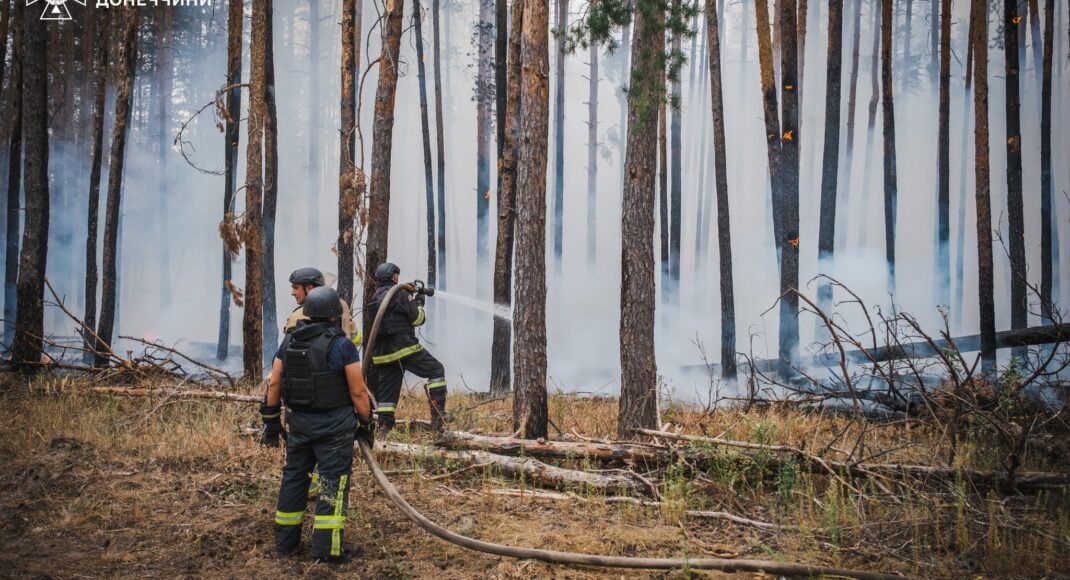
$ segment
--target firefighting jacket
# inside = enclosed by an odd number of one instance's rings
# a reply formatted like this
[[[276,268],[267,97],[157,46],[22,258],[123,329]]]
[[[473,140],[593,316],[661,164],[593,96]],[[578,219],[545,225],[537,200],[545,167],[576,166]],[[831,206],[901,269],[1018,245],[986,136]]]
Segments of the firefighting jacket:
[[[380,323],[372,354],[372,362],[376,365],[393,363],[424,349],[416,337],[415,329],[426,321],[424,309],[412,299],[411,295],[406,289],[399,289],[394,295]],[[378,287],[368,307],[370,313],[376,313],[392,284],[386,284]]]

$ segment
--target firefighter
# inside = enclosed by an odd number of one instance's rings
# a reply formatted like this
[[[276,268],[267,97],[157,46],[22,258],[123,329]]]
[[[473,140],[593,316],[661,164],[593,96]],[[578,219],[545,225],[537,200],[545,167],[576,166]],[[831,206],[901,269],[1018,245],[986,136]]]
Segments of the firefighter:
[[[342,544],[352,467],[355,437],[372,443],[371,405],[361,372],[360,357],[355,345],[345,338],[339,322],[343,313],[337,291],[323,286],[311,289],[304,301],[304,312],[310,319],[300,321],[292,332],[286,335],[273,362],[266,401],[261,409],[266,429],[281,433],[281,404],[287,407],[286,459],[277,504],[275,535],[276,552],[281,555],[291,553],[298,547],[312,469],[318,464],[321,488],[315,511],[313,526],[311,557],[339,563],[349,558]]]
[[[286,321],[284,328],[285,333],[291,332],[296,326],[298,322],[307,318],[303,311],[302,307],[309,291],[316,287],[325,286],[325,278],[321,271],[315,268],[306,267],[295,270],[290,276],[291,294],[298,304]],[[361,341],[361,334],[351,315],[349,307],[344,300],[340,300],[343,311],[341,318],[341,326],[347,337],[355,344],[359,345]]]
[[[433,427],[437,430],[441,430],[446,407],[447,387],[443,365],[422,346],[416,336],[415,328],[425,323],[424,301],[426,296],[419,291],[414,298],[407,289],[398,289],[381,321],[371,354],[374,372],[370,376],[372,390],[376,398],[380,436],[385,436],[395,424],[395,415],[404,375],[406,371],[428,380],[426,385]],[[368,325],[387,293],[399,280],[400,270],[397,265],[387,262],[378,266],[374,272],[377,288],[367,308],[371,316],[365,317]]]

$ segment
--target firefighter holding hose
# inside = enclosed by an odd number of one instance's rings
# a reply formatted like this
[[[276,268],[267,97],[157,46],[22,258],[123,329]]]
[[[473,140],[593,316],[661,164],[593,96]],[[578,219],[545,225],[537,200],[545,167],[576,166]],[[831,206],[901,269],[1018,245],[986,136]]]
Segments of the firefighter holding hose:
[[[373,372],[369,374],[369,383],[376,398],[380,436],[384,436],[393,428],[404,375],[406,371],[428,380],[426,386],[430,409],[432,426],[441,431],[446,410],[447,385],[443,365],[423,347],[416,335],[416,328],[425,323],[425,297],[435,292],[418,281],[412,285],[406,285],[396,291],[386,308],[372,346],[371,359]],[[399,282],[400,268],[393,263],[385,262],[377,267],[374,273],[377,288],[367,308],[365,333],[370,334],[371,321],[390,291]]]

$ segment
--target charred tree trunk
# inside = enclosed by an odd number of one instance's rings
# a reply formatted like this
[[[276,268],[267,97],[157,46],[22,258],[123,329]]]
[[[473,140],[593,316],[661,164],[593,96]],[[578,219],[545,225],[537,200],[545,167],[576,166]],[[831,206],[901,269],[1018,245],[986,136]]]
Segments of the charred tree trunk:
[[[1041,310],[1045,323],[1052,321],[1053,299],[1053,254],[1054,246],[1052,234],[1057,225],[1053,218],[1053,207],[1054,203],[1052,161],[1052,72],[1054,25],[1055,17],[1054,0],[1046,0],[1045,5],[1046,16],[1044,29],[1042,87],[1041,94],[1041,123],[1040,127],[1041,147],[1041,277],[1040,293]]]
[[[766,2],[756,2],[755,7],[758,51],[761,79],[761,89],[763,97],[763,108],[771,191],[771,202],[773,222],[773,235],[779,265],[781,253],[783,227],[781,223],[782,212],[780,208],[782,192],[780,169],[780,151],[781,137],[778,97],[770,35],[768,6]]]
[[[881,15],[880,4],[881,0],[873,0],[871,4],[874,18],[871,60],[871,96],[868,109],[867,135],[864,166],[863,171],[861,209],[859,219],[859,244],[864,246],[867,238],[867,231],[869,227],[869,213],[868,208],[870,196],[870,185],[872,169],[873,145],[877,111],[880,100],[880,85],[879,68]]]
[[[440,30],[440,0],[432,0],[433,49],[435,114],[436,122],[437,174],[437,218],[436,222],[437,278],[438,287],[447,290],[446,267],[445,189],[445,159],[443,105],[442,84],[442,68]]]
[[[622,267],[620,327],[621,391],[619,404],[618,435],[622,438],[635,438],[635,430],[659,423],[657,373],[654,346],[655,298],[653,241],[654,223],[654,166],[656,139],[657,103],[665,98],[663,53],[665,41],[665,15],[660,3],[653,0],[636,0],[635,33],[628,97],[628,126],[622,216]]]
[[[100,366],[107,364],[107,357],[102,351],[105,346],[110,346],[115,325],[118,287],[118,263],[121,191],[125,153],[131,110],[132,92],[137,60],[137,32],[138,14],[135,8],[126,8],[122,14],[122,33],[118,57],[117,84],[114,119],[109,156],[108,181],[102,268],[102,293],[100,319],[96,333],[103,344],[98,344],[95,365]]]
[[[420,0],[414,0],[413,19],[417,58],[420,105],[420,114],[423,149],[425,181],[425,202],[427,229],[427,283],[433,288],[436,283],[435,223],[434,182],[432,166],[433,162],[431,152],[429,120],[426,83],[426,71],[422,30],[422,6]]]
[[[13,17],[14,21],[12,28],[12,62],[10,82],[11,99],[10,103],[13,119],[10,136],[6,200],[7,219],[5,226],[4,326],[3,341],[9,345],[14,341],[15,323],[17,315],[17,285],[19,262],[19,242],[21,211],[23,112],[23,81],[25,4],[14,0],[16,5]]]
[[[319,205],[318,199],[321,181],[320,140],[321,136],[320,107],[320,75],[319,64],[321,55],[320,42],[320,0],[309,0],[308,64],[310,77],[307,106],[309,110],[309,122],[308,133],[309,137],[307,187],[309,198],[308,203],[307,232],[320,232],[318,209]],[[231,14],[235,12],[234,3],[238,5],[239,14],[243,1],[231,2]],[[312,250],[309,257],[316,257],[316,252]],[[238,33],[240,46],[240,29]]]
[[[169,10],[163,10],[156,16],[157,28],[157,51],[155,78],[158,99],[157,112],[158,194],[159,198],[160,256],[158,270],[161,306],[168,306],[171,302],[171,271],[169,246],[170,246],[168,198],[168,154],[170,143],[168,126],[169,116],[169,104],[173,97],[174,70],[173,47],[173,13]]]
[[[524,5],[521,30],[521,64],[517,172],[516,291],[513,328],[515,339],[513,370],[515,383],[513,416],[515,429],[529,440],[547,436],[548,418],[546,382],[547,357],[546,312],[545,200],[548,123],[548,98],[549,40],[548,3],[543,0],[522,0]]]
[[[8,32],[11,19],[11,5],[14,0],[0,0],[0,87],[3,87],[4,75],[6,69],[7,47]]]
[[[91,159],[87,216],[87,236],[85,262],[85,280],[83,326],[80,330],[86,350],[85,362],[91,365],[90,357],[95,345],[92,335],[87,329],[95,329],[97,312],[97,237],[104,126],[104,114],[107,78],[107,35],[109,18],[106,11],[102,11],[95,18],[95,29],[93,62],[94,96],[92,115]]]
[[[264,133],[267,120],[265,101],[266,77],[265,73],[267,30],[269,26],[270,0],[253,0],[250,39],[250,67],[248,133],[246,160],[245,207],[242,232],[242,240],[245,246],[245,287],[243,321],[243,361],[244,377],[249,380],[260,382],[263,373],[262,348],[263,335],[262,328],[263,289],[262,270],[264,253],[262,232],[263,224],[263,201],[264,179],[263,155]]]
[[[598,114],[599,58],[597,45],[590,48],[590,55],[588,85],[588,152],[587,175],[588,186],[587,190],[587,224],[586,265],[588,269],[596,268],[597,244],[597,204]]]
[[[669,285],[663,289],[663,297],[668,304],[679,304],[679,290],[681,255],[682,217],[682,114],[679,102],[681,86],[678,73],[677,78],[673,80],[671,90],[676,103],[670,106],[669,115],[670,131],[669,135],[670,193],[669,207],[670,211],[669,268]],[[681,48],[680,34],[672,34],[671,48],[675,52],[679,52]],[[679,10],[680,0],[673,0],[671,11]]]
[[[354,220],[360,201],[356,186],[357,179],[355,162],[356,120],[356,69],[355,54],[356,46],[355,23],[358,0],[343,0],[341,24],[340,111],[340,135],[338,233],[336,244],[338,256],[338,294],[344,302],[351,303],[354,289]],[[373,271],[379,262],[364,265]]]
[[[493,67],[494,35],[494,0],[480,0],[478,38],[478,57],[476,87],[476,110],[477,167],[476,202],[477,216],[476,231],[477,291],[480,296],[484,294],[486,286],[485,280],[489,264],[490,151],[491,128],[495,93]]]
[[[275,84],[273,38],[273,0],[266,0],[267,16],[264,63],[264,105],[265,109],[264,144],[264,189],[262,230],[263,250],[262,282],[263,288],[263,361],[271,361],[279,342],[279,326],[277,320],[275,276],[275,235],[278,192],[278,120],[275,93]]]
[[[241,79],[243,22],[243,2],[237,1],[229,3],[228,22],[227,91],[226,97],[225,158],[223,209],[224,224],[234,222],[234,197],[236,188],[240,117],[241,111]],[[216,357],[222,361],[228,357],[230,334],[230,316],[232,265],[234,255],[224,241],[222,253],[222,278],[219,328]],[[310,197],[314,208],[315,190],[310,183]],[[316,170],[310,168],[310,175]],[[317,0],[312,0],[314,7]]]
[[[562,272],[563,248],[564,150],[565,94],[565,62],[566,58],[565,35],[567,31],[569,0],[556,0],[557,18],[555,29],[556,37],[554,115],[554,191],[553,238],[554,270],[559,278]]]
[[[986,4],[984,0],[972,0],[971,27],[974,48],[976,80],[974,109],[975,117],[976,222],[978,251],[979,317],[980,322],[982,373],[990,378],[996,371],[995,348],[995,318],[990,187],[988,107],[988,41]]]
[[[1011,302],[1010,307],[1012,329],[1024,328],[1027,324],[1026,263],[1024,233],[1024,217],[1022,171],[1019,54],[1018,40],[1020,19],[1018,15],[1017,0],[1004,0],[1005,68],[1006,80],[1005,121],[1006,125],[1008,230],[1009,236]],[[1023,355],[1025,351],[1015,351],[1018,356]]]
[[[897,173],[895,123],[893,92],[892,33],[893,22],[892,15],[892,0],[881,0],[882,15],[881,36],[881,56],[882,66],[881,71],[883,126],[884,196],[885,253],[887,265],[888,287],[894,303],[896,291],[895,250],[897,207]]]
[[[951,18],[952,0],[941,0],[940,17],[940,45],[938,147],[938,188],[937,211],[938,220],[937,251],[937,270],[938,274],[936,304],[950,306],[950,118],[950,96]]]
[[[722,78],[720,44],[720,24],[717,11],[706,9],[708,35],[708,60],[711,83],[711,104],[714,144],[716,179],[718,242],[719,250],[721,309],[721,361],[722,377],[730,380],[736,377],[735,347],[736,331],[735,324],[733,270],[726,151],[726,141],[722,92]]]
[[[783,27],[781,52],[782,74],[782,114],[781,159],[783,163],[783,192],[780,210],[782,215],[780,285],[778,373],[781,378],[786,378],[793,374],[792,364],[797,355],[799,340],[798,322],[799,234],[799,145],[800,139],[798,123],[799,116],[796,71],[797,66],[796,13],[795,0],[784,0],[781,17]]]
[[[375,313],[366,308],[375,290],[375,279],[369,273],[388,258],[391,159],[395,101],[398,73],[397,68],[401,36],[401,28],[404,0],[387,0],[382,22],[383,30],[382,52],[379,63],[379,77],[376,95],[372,137],[373,144],[371,161],[372,169],[370,184],[365,268],[370,271],[364,277],[364,317],[363,328],[369,328]]]
[[[523,26],[524,6],[523,1],[514,1],[508,46],[508,71],[498,78],[498,83],[506,83],[506,110],[504,120],[504,140],[499,175],[498,220],[494,281],[494,303],[508,306],[512,303],[513,254],[517,184],[517,170],[516,166],[519,140],[518,130],[519,124],[521,61],[521,31]],[[508,393],[512,389],[511,347],[511,321],[501,317],[495,317],[493,325],[490,392],[498,394]],[[502,35],[506,34],[506,26],[501,26],[498,31]]]
[[[820,208],[820,220],[818,248],[819,263],[825,268],[832,266],[834,250],[839,169],[841,84],[842,70],[842,39],[843,19],[842,14],[843,0],[829,0],[829,13],[824,142]],[[831,312],[832,300],[832,288],[828,280],[823,280],[818,287],[818,304],[824,312]]]
[[[40,20],[35,10],[23,10],[21,15],[24,34],[22,92],[32,98],[23,99],[23,117],[25,136],[25,224],[20,255],[16,297],[18,306],[15,322],[15,333],[10,359],[17,364],[25,363],[27,371],[43,357],[43,301],[49,227],[49,183],[48,160],[49,153],[48,116],[48,66],[47,21]]]
[[[660,244],[660,279],[662,291],[662,301],[666,303],[669,299],[666,294],[670,285],[669,201],[668,186],[668,124],[665,104],[663,100],[658,106],[658,123],[657,127],[658,143],[657,157],[658,161],[658,197]]]
[[[835,245],[840,248],[845,248],[850,194],[853,180],[853,169],[854,145],[857,105],[857,84],[859,72],[862,0],[850,0],[853,5],[852,42],[851,68],[847,120],[846,126],[847,130],[845,150],[845,171],[844,188],[841,195],[837,196],[837,219],[840,223],[836,229],[836,238]]]

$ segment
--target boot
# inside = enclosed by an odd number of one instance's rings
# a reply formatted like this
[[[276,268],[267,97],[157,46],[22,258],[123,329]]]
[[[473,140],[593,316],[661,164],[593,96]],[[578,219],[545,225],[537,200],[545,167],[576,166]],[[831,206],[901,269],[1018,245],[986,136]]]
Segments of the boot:
[[[430,391],[429,400],[431,423],[432,428],[437,432],[441,432],[445,430],[446,401],[446,395],[444,387],[443,389],[434,389]]]

